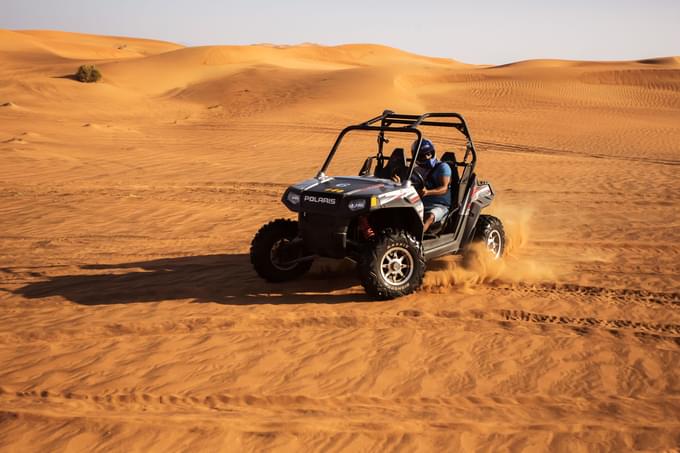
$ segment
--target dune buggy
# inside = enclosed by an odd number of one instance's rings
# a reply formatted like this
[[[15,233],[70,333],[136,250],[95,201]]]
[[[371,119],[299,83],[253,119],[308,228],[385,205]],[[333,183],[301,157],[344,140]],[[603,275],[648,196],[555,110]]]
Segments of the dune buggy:
[[[315,257],[348,258],[356,262],[360,281],[368,294],[379,299],[388,299],[408,294],[416,290],[422,283],[427,260],[464,251],[471,242],[483,242],[494,258],[502,257],[505,245],[505,237],[502,223],[497,217],[479,214],[494,199],[494,191],[490,183],[478,180],[475,171],[477,157],[474,145],[464,118],[459,113],[427,113],[420,115],[401,114],[386,112],[365,122],[347,127],[341,131],[316,177],[290,186],[283,195],[282,200],[286,207],[297,214],[297,220],[277,219],[263,226],[251,242],[250,259],[257,273],[268,281],[279,282],[297,278],[309,270]],[[423,232],[424,207],[418,190],[425,184],[423,174],[415,169],[424,127],[455,131],[464,137],[465,155],[459,162],[453,150],[442,153],[440,161],[452,169],[450,188],[452,204],[448,215]],[[328,176],[326,172],[344,138],[355,131],[375,132],[377,139],[377,152],[365,159],[357,176]],[[396,148],[387,156],[384,147],[395,134],[406,134],[415,142],[414,151],[407,157],[403,148]]]

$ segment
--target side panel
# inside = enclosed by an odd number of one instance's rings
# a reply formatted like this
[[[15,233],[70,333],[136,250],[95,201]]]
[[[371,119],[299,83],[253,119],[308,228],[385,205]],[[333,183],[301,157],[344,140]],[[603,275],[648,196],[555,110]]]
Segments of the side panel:
[[[482,208],[479,204],[473,203],[470,209],[466,222],[464,231],[461,242],[461,247],[464,246],[470,242]]]
[[[444,234],[436,238],[423,240],[423,246],[426,260],[432,259],[450,254],[455,253],[459,250],[459,240],[457,240],[454,233]]]
[[[461,246],[467,245],[473,238],[475,228],[482,209],[490,205],[495,196],[492,188],[490,184],[485,182],[475,182],[474,188],[469,205],[468,216],[466,221],[464,233],[462,237]]]

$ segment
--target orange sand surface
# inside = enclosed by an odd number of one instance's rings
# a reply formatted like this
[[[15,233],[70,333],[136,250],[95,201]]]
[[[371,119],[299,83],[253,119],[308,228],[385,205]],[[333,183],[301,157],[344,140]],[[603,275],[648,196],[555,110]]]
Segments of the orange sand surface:
[[[493,67],[418,56],[378,45],[218,46],[188,48],[158,41],[57,32],[0,31],[0,451],[250,451],[273,450],[336,451],[531,450],[576,451],[668,450],[680,446],[680,59],[673,57],[624,62],[528,61]],[[315,175],[340,128],[377,115],[385,108],[406,112],[457,111],[466,116],[479,151],[478,174],[493,183],[498,195],[490,211],[505,222],[512,246],[502,263],[464,263],[456,256],[429,263],[422,291],[387,303],[367,300],[350,264],[319,260],[304,279],[276,286],[257,278],[247,258],[250,240],[262,224],[275,217],[294,217],[279,201],[286,185]],[[81,84],[70,77],[80,64],[96,64],[104,76],[98,84]],[[365,155],[358,149],[345,154],[349,168],[357,172]]]

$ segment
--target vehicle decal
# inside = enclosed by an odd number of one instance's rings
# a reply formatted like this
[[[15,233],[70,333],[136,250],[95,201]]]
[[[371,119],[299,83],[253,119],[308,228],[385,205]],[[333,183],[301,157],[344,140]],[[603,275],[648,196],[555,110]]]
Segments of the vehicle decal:
[[[319,197],[312,195],[304,195],[304,202],[320,203],[332,205],[335,205],[337,201],[335,198],[325,197],[319,196]]]
[[[413,194],[417,195],[414,189],[410,188],[405,188],[407,189],[403,189],[386,193],[387,194],[382,194],[378,196],[379,200],[380,200],[381,204],[386,204],[390,202],[399,197],[405,197]]]
[[[472,202],[479,200],[482,197],[488,196],[492,193],[491,192],[490,188],[487,186],[478,186],[473,188],[473,191],[471,199]]]
[[[424,216],[424,205],[421,203],[415,206],[416,211],[421,219],[422,220]]]
[[[381,195],[377,198],[379,199],[381,204],[386,204],[392,201],[397,198],[402,194],[399,193],[389,193],[391,194]]]
[[[418,194],[412,194],[404,197],[409,203],[414,204],[419,201],[420,201],[420,196],[419,198]]]
[[[339,193],[343,193],[344,191],[344,189],[338,188],[329,188],[325,189],[325,192]]]

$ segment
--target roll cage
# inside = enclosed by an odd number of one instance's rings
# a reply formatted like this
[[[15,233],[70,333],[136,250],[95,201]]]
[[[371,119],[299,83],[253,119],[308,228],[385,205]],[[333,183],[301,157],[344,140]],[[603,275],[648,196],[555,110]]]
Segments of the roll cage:
[[[327,170],[344,137],[351,131],[377,131],[378,150],[376,159],[384,159],[383,152],[384,144],[388,141],[385,137],[385,132],[405,133],[415,135],[418,142],[418,150],[415,156],[412,156],[408,169],[408,179],[411,178],[420,150],[420,146],[423,138],[422,132],[418,130],[420,126],[429,126],[455,128],[465,137],[467,142],[465,155],[462,161],[457,165],[465,167],[469,166],[468,173],[472,173],[476,164],[476,151],[466,123],[462,115],[454,112],[433,112],[420,115],[404,114],[399,114],[386,109],[382,114],[357,125],[350,125],[340,132],[322,167],[318,173],[316,178],[324,178]],[[444,119],[449,121],[439,121],[435,119]]]

